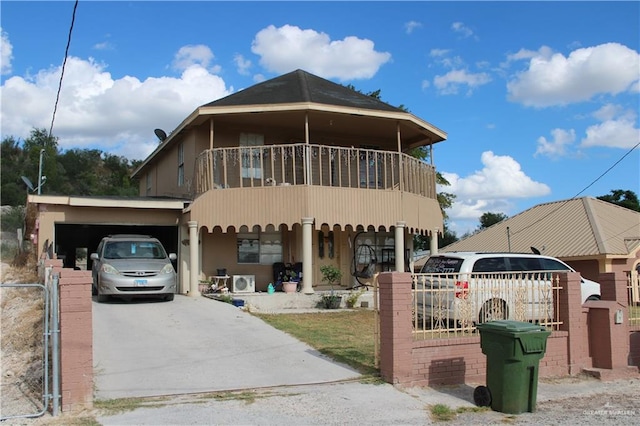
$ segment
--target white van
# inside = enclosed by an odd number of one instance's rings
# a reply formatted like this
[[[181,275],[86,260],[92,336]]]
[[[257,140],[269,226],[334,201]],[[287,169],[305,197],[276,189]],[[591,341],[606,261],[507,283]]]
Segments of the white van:
[[[534,254],[465,252],[451,252],[430,256],[413,283],[416,294],[416,311],[419,316],[425,315],[440,321],[451,321],[480,323],[494,319],[545,320],[553,317],[553,306],[554,280],[552,272],[575,271],[569,266],[556,258]],[[582,302],[600,299],[600,284],[581,277],[581,288]]]

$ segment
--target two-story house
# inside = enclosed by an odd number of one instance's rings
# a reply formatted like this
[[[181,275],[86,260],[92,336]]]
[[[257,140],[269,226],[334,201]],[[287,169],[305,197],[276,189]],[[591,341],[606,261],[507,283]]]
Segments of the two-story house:
[[[320,267],[331,263],[343,271],[342,287],[352,287],[356,278],[368,280],[371,263],[377,271],[405,269],[414,234],[430,235],[442,229],[442,215],[436,196],[436,171],[434,166],[411,155],[415,148],[426,149],[432,159],[431,146],[446,139],[446,133],[409,112],[301,70],[296,70],[199,107],[169,134],[158,129],[155,134],[162,140],[153,153],[132,174],[140,181],[140,200],[186,200],[182,207],[170,206],[177,224],[176,250],[179,257],[180,292],[197,292],[197,282],[204,277],[217,275],[224,268],[229,276],[255,276],[255,291],[265,291],[269,283],[274,282],[274,264],[291,263],[302,278],[302,290],[309,294],[322,280]],[[159,206],[145,214],[150,220],[154,214],[168,213]]]

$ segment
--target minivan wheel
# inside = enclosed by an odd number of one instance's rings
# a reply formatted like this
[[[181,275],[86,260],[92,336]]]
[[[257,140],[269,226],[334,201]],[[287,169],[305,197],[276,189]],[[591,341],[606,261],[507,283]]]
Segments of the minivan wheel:
[[[99,292],[98,291],[97,298],[97,302],[100,303],[105,303],[109,301],[109,296],[107,295],[99,294]]]
[[[173,293],[166,295],[164,298],[165,301],[173,301],[174,299],[174,294]]]
[[[504,320],[508,318],[508,313],[506,304],[503,300],[495,299],[486,301],[480,311],[479,318],[479,323],[482,323],[495,320]]]

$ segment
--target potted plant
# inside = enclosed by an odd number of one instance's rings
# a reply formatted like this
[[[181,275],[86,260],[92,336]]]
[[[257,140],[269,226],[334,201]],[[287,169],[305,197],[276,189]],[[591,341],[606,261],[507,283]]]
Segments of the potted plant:
[[[285,269],[282,273],[281,271],[279,279],[281,281],[283,290],[286,293],[293,293],[297,291],[298,283],[299,283],[298,276],[291,264],[287,264]]]
[[[333,265],[324,265],[320,267],[321,274],[322,272],[323,281],[327,282],[331,287],[331,291],[329,294],[325,294],[321,296],[321,306],[327,309],[335,309],[339,308],[342,300],[342,296],[334,293],[334,285],[341,280],[342,272],[338,268]]]
[[[360,296],[364,293],[365,289],[361,288],[360,290],[354,290],[350,291],[345,301],[347,308],[351,308],[355,307]]]

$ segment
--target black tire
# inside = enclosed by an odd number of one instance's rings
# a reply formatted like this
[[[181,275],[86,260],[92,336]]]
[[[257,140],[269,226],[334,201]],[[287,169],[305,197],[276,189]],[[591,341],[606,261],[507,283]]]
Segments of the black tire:
[[[492,400],[490,391],[488,387],[484,386],[479,386],[474,389],[473,397],[475,404],[480,407],[486,407],[491,405]]]
[[[97,294],[97,299],[98,303],[105,303],[109,301],[110,300],[110,296],[107,295]]]
[[[508,318],[508,309],[505,301],[497,299],[492,299],[485,302],[480,312],[479,317],[479,323],[482,323],[494,320],[504,320]]]
[[[174,294],[173,293],[166,295],[164,298],[164,300],[168,302],[169,301],[173,301],[174,299]]]
[[[97,286],[96,284],[92,282],[92,288],[91,286],[92,292],[92,296],[96,296],[98,293]]]

